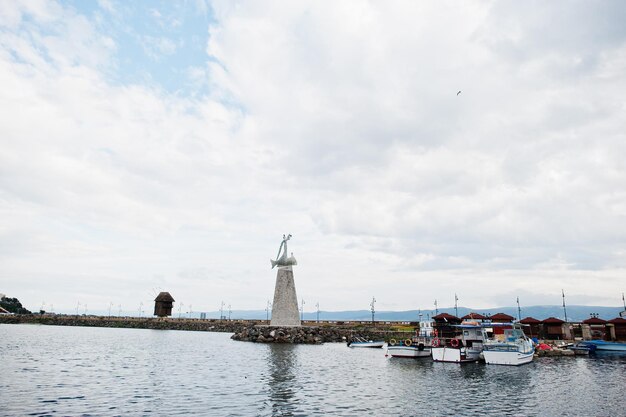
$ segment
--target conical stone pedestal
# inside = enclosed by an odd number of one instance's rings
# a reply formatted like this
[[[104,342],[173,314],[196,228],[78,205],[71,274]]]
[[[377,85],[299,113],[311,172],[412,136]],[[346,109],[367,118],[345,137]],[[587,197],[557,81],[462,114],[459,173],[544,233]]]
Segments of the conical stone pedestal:
[[[301,326],[293,273],[291,266],[278,267],[275,289],[274,298],[272,308],[271,326]]]

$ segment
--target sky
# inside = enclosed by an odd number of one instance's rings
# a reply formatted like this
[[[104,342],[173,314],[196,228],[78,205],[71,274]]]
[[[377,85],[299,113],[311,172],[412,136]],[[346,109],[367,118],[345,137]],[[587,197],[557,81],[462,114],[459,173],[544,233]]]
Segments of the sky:
[[[626,55],[626,4],[622,1],[390,1],[113,1],[0,0],[0,293],[19,298],[27,308],[58,311],[114,309],[151,312],[155,293],[169,290],[183,311],[216,311],[224,304],[238,310],[262,310],[273,297],[276,272],[269,267],[285,233],[293,234],[288,247],[299,263],[294,269],[297,294],[306,311],[368,309],[374,296],[376,310],[434,309],[455,305],[479,308],[515,305],[560,304],[563,289],[569,304],[620,306],[626,286]]]

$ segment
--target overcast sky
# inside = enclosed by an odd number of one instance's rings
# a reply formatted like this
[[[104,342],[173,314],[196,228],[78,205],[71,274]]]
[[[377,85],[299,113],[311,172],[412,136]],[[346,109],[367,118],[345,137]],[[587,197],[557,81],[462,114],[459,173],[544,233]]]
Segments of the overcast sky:
[[[236,309],[263,309],[273,296],[276,270],[269,269],[284,232],[294,235],[288,246],[299,263],[294,269],[298,297],[305,300],[305,310],[367,309],[374,295],[377,310],[428,309],[453,305],[455,292],[462,306],[481,308],[511,305],[560,304],[562,288],[570,304],[619,306],[626,285],[626,3],[622,1],[454,2],[186,1],[0,1],[0,292],[20,299],[28,308],[87,309],[137,311],[142,301],[150,313],[155,291],[165,290],[194,311],[219,310],[222,301]]]

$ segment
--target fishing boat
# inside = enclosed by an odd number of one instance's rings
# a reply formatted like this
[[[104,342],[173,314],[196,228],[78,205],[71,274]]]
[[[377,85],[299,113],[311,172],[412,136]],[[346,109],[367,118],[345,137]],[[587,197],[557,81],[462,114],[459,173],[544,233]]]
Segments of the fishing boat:
[[[579,342],[579,345],[591,347],[591,351],[619,351],[626,352],[626,343],[622,342],[612,342],[601,340],[590,340],[588,341],[583,341]]]
[[[513,328],[504,330],[504,334],[500,337],[490,340],[486,340],[483,345],[483,353],[484,359],[487,364],[505,365],[511,365],[515,366],[529,363],[533,360],[535,349],[532,340],[525,335],[521,324],[511,324]]]
[[[431,348],[430,339],[425,337],[414,337],[398,342],[394,339],[391,339],[387,346],[387,350],[385,356],[404,358],[412,358],[429,357],[431,354]]]
[[[385,345],[385,341],[380,341],[366,340],[362,338],[357,337],[347,343],[348,347],[355,348],[381,348]]]
[[[480,359],[480,355],[483,350],[483,342],[487,339],[485,330],[479,323],[461,323],[463,324],[450,326],[455,329],[457,334],[451,338],[444,338],[434,337],[431,344],[431,352],[433,360],[437,362],[453,362],[458,363],[473,362]]]
[[[429,320],[425,321],[421,320],[422,315],[420,314],[419,328],[413,336],[404,340],[390,339],[386,349],[385,357],[410,358],[419,358],[431,356],[431,344],[433,332],[433,322]]]

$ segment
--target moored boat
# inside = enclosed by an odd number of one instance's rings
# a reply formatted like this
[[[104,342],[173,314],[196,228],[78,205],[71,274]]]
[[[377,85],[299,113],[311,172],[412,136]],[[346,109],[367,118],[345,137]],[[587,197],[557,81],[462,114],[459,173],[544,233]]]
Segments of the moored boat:
[[[463,324],[451,326],[457,330],[455,337],[446,339],[437,337],[433,338],[431,352],[433,360],[439,362],[453,362],[458,363],[473,362],[480,359],[480,355],[483,350],[483,344],[486,339],[486,333],[482,326],[476,323],[470,324]]]
[[[511,365],[515,366],[530,363],[533,359],[535,351],[533,341],[525,335],[520,324],[512,324],[513,328],[504,330],[504,337],[485,341],[483,348],[483,356],[486,364],[507,365]]]
[[[409,339],[397,341],[394,339],[390,340],[387,346],[386,356],[405,358],[412,358],[429,357],[431,354],[430,338],[418,336]]]
[[[358,338],[357,338],[353,341],[348,342],[348,347],[355,348],[381,348],[385,345],[385,341],[380,341],[366,340]]]
[[[590,340],[588,341],[583,341],[579,342],[579,345],[586,346],[590,347],[592,351],[621,351],[626,352],[626,342],[612,342],[601,340]]]

